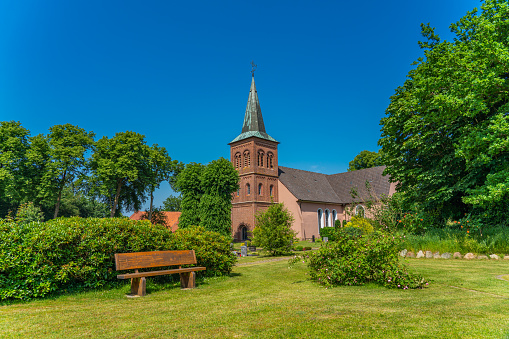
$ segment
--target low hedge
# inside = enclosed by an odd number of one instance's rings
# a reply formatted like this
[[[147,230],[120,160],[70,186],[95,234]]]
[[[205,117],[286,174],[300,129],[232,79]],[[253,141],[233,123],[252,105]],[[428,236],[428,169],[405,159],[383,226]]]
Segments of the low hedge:
[[[192,227],[172,233],[162,226],[155,226],[146,221],[135,221],[125,218],[115,218],[107,219],[74,217],[56,219],[43,223],[38,222],[19,224],[0,220],[0,300],[11,299],[21,299],[26,300],[47,295],[55,291],[68,290],[83,290],[118,284],[115,271],[114,254],[145,251],[195,249],[198,265],[208,267],[202,274],[207,276],[228,274],[236,260],[229,248],[230,239],[215,232],[206,231],[199,227]]]

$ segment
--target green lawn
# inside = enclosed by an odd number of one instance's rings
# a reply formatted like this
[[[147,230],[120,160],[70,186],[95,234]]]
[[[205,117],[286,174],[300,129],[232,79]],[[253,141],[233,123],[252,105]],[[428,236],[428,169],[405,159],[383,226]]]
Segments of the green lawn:
[[[509,338],[509,281],[496,279],[497,276],[509,274],[509,261],[483,261],[411,259],[408,266],[432,280],[430,287],[423,290],[391,290],[372,285],[360,287],[342,287],[326,289],[309,280],[305,264],[289,269],[286,261],[253,262],[251,258],[242,258],[240,262],[246,264],[235,268],[231,277],[205,279],[193,290],[181,290],[175,285],[153,285],[148,278],[148,297],[129,299],[124,296],[129,290],[128,285],[117,289],[69,295],[0,307],[0,337],[27,338],[133,338],[358,338]],[[258,259],[271,260],[267,257]]]

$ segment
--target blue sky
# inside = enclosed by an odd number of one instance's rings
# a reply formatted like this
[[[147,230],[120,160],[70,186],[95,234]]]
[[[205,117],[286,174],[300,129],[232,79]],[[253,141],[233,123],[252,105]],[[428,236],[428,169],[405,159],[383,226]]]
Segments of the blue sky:
[[[166,147],[172,158],[184,162],[207,162],[222,157],[229,158],[229,142],[240,134],[251,80],[251,59],[258,65],[255,78],[267,133],[279,141],[279,165],[330,174],[346,171],[349,162],[362,150],[376,151],[380,132],[380,121],[395,89],[403,83],[413,61],[424,54],[416,44],[420,37],[420,22],[430,22],[442,38],[451,39],[449,24],[457,21],[468,11],[481,4],[478,0],[376,1],[118,1],[2,0],[0,7],[0,121],[17,120],[34,135],[48,132],[49,126],[70,123],[95,132],[98,138],[129,130],[144,134],[148,143]],[[171,193],[165,184],[157,194],[156,205]]]

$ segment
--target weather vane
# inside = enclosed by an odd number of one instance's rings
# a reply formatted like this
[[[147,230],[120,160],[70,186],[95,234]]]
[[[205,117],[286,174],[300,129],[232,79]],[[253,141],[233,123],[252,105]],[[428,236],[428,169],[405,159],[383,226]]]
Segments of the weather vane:
[[[252,73],[252,77],[254,77],[254,73],[256,69],[257,66],[254,62],[253,60],[251,63],[252,68],[251,73]]]

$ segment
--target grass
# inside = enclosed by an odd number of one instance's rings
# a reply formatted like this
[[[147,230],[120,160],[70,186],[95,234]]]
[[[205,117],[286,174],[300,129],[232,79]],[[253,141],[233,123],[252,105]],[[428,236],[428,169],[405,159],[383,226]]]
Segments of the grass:
[[[432,229],[422,235],[407,235],[404,243],[404,247],[415,252],[422,250],[426,250],[444,252],[459,252],[463,254],[470,252],[477,254],[488,254],[509,255],[509,227],[499,226],[485,229],[482,234],[476,231],[468,235],[465,230],[457,229]]]
[[[325,289],[308,279],[306,265],[297,265],[289,270],[286,261],[254,262],[248,257],[240,260],[244,265],[236,267],[231,277],[211,278],[199,281],[195,290],[182,290],[175,284],[154,284],[147,278],[148,295],[143,298],[129,299],[124,296],[130,288],[127,284],[121,288],[70,295],[0,307],[0,336],[11,338],[276,338],[346,338],[355,337],[378,338],[507,338],[509,334],[509,282],[495,278],[509,273],[509,261],[420,260],[412,259],[408,261],[410,268],[432,280],[431,286],[423,290],[391,290],[373,285]]]

